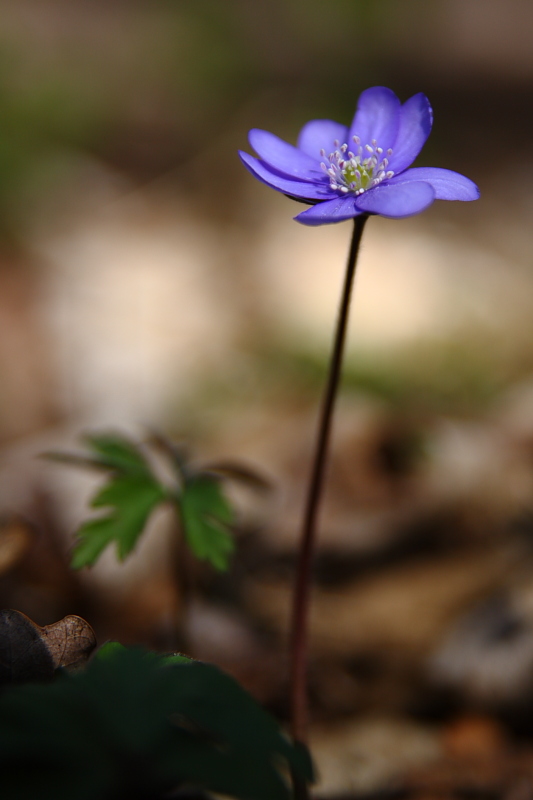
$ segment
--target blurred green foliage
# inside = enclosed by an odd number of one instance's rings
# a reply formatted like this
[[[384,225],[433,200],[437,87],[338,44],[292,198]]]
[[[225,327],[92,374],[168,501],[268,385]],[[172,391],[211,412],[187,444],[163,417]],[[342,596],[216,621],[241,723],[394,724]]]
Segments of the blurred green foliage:
[[[119,559],[124,559],[133,549],[146,524],[151,513],[161,502],[167,499],[168,493],[153,476],[148,464],[138,448],[124,438],[113,436],[92,436],[87,439],[88,446],[97,453],[96,465],[110,470],[109,482],[101,488],[91,502],[91,507],[108,509],[107,515],[88,520],[77,532],[77,542],[72,559],[72,567],[77,568],[94,564],[104,549],[114,540],[117,544],[117,551]]]
[[[52,683],[31,684],[5,689],[0,697],[0,788],[4,797],[15,800],[68,798],[72,800],[118,800],[156,800],[179,788],[217,792],[245,800],[289,800],[290,791],[284,774],[289,767],[303,782],[312,780],[312,767],[307,751],[289,742],[275,722],[234,680],[213,666],[181,657],[164,657],[114,644],[104,647],[85,670],[72,675],[63,674]]]
[[[170,459],[174,472],[174,478],[165,484],[154,473],[144,453],[139,446],[120,434],[111,433],[84,437],[90,454],[48,453],[47,457],[63,463],[103,470],[109,474],[108,480],[91,501],[91,507],[106,510],[105,515],[87,520],[77,532],[71,565],[76,569],[94,564],[107,546],[115,541],[119,558],[123,559],[132,551],[145,528],[151,513],[162,503],[168,502],[177,509],[184,539],[196,557],[210,562],[218,570],[227,570],[230,555],[235,547],[229,530],[234,514],[220,486],[221,476],[209,471],[196,469],[188,461],[182,451],[160,436],[156,441]]]
[[[228,534],[228,529],[233,520],[233,512],[222,492],[219,484],[210,475],[200,475],[192,478],[185,484],[185,488],[181,495],[179,506],[183,529],[190,547],[198,558],[209,560],[216,569],[223,570],[227,569],[229,557],[234,549],[234,543]]]
[[[348,352],[342,372],[341,391],[345,394],[366,395],[386,404],[391,408],[416,414],[453,414],[461,416],[477,416],[488,408],[513,381],[518,381],[531,374],[533,359],[524,346],[512,359],[507,349],[499,351],[496,346],[487,346],[482,336],[462,334],[442,341],[434,339],[420,340],[403,347],[379,351],[357,348]],[[184,396],[174,410],[175,426],[203,437],[209,428],[209,411],[213,397],[218,398],[215,425],[220,423],[221,414],[230,416],[245,405],[282,403],[299,407],[320,395],[328,365],[328,351],[324,349],[307,349],[297,341],[283,339],[260,344],[251,350],[245,367],[237,365],[234,372],[226,368],[222,373],[214,371],[195,387],[190,396]]]
[[[400,8],[391,0],[330,0],[326,7],[321,0],[226,0],[197,0],[121,3],[70,3],[45,0],[38,4],[9,1],[3,10],[4,23],[0,38],[0,227],[10,227],[29,197],[49,191],[70,167],[56,155],[77,150],[94,155],[142,179],[163,173],[214,145],[259,97],[262,111],[285,126],[298,126],[309,116],[351,116],[356,96],[368,84],[386,80],[388,62],[393,60],[398,21],[411,33],[421,19],[430,24],[436,13],[413,1]],[[286,98],[280,107],[280,93]]]

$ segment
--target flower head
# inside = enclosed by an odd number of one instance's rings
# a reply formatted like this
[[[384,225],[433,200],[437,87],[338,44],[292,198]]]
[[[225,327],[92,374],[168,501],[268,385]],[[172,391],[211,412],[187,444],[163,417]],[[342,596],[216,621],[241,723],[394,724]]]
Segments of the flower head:
[[[479,190],[471,180],[451,170],[426,167],[409,169],[429,136],[433,119],[432,110],[427,98],[421,93],[413,96],[402,105],[393,91],[384,87],[373,87],[361,93],[351,128],[330,120],[314,120],[307,123],[300,132],[296,148],[267,131],[252,129],[249,134],[249,140],[259,159],[240,151],[240,158],[249,171],[262,182],[291,197],[312,204],[310,208],[299,214],[295,219],[304,224],[313,226],[338,222],[364,214],[375,214],[395,218],[407,217],[421,212],[437,199],[470,201],[479,198]]]

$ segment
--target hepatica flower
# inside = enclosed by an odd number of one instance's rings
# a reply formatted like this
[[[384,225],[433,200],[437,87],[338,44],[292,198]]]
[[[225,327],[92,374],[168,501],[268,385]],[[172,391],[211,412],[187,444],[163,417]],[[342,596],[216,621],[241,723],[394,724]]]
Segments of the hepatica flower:
[[[297,221],[310,226],[335,223],[350,219],[354,221],[342,293],[304,510],[291,617],[291,668],[290,695],[292,735],[296,741],[305,742],[307,725],[307,642],[313,556],[319,508],[324,487],[327,460],[334,408],[340,379],[352,288],[363,230],[370,215],[400,218],[420,213],[437,199],[469,201],[477,199],[480,193],[474,183],[463,175],[446,169],[410,166],[419,154],[431,131],[433,116],[428,99],[421,93],[413,96],[402,105],[394,93],[386,87],[372,87],[361,94],[353,121],[349,128],[332,120],[312,120],[302,128],[295,148],[268,131],[250,130],[249,141],[259,158],[240,151],[240,157],[247,169],[260,181],[294,199],[311,205],[296,217]]]
[[[263,183],[295,199],[309,203],[312,207],[295,216],[297,221],[312,226],[334,223],[362,215],[378,215],[394,218],[408,217],[424,210],[436,199],[470,201],[480,197],[476,184],[464,176],[451,170],[429,167],[409,168],[420,152],[430,133],[433,117],[428,99],[421,93],[413,96],[402,105],[393,91],[384,87],[372,87],[361,94],[353,121],[349,128],[332,120],[314,120],[307,123],[300,132],[296,148],[267,131],[252,129],[249,134],[249,142],[260,158],[240,152],[241,159],[249,171]]]

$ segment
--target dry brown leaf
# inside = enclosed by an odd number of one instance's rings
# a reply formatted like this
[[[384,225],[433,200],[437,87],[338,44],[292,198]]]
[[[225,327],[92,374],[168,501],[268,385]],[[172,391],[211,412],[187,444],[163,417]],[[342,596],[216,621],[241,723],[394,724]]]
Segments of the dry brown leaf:
[[[78,616],[70,615],[51,625],[40,627],[24,614],[16,610],[8,609],[0,612],[0,683],[50,679],[58,667],[72,668],[80,665],[85,661],[96,646],[96,639],[93,629],[85,620]]]

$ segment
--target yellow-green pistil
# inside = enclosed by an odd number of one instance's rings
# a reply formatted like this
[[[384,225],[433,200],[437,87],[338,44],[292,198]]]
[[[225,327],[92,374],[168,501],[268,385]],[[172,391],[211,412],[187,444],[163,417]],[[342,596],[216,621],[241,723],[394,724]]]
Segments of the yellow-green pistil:
[[[374,138],[371,143],[363,146],[358,136],[352,136],[356,152],[348,149],[348,143],[341,144],[337,139],[334,143],[336,150],[327,156],[325,149],[321,150],[322,161],[321,167],[330,180],[330,188],[335,191],[339,191],[345,194],[350,193],[358,195],[376,186],[384,180],[391,178],[395,173],[391,170],[387,170],[392,149],[388,149],[384,158],[383,155],[383,148],[379,147],[377,142]]]

